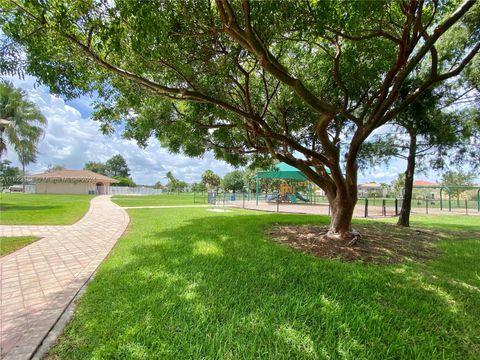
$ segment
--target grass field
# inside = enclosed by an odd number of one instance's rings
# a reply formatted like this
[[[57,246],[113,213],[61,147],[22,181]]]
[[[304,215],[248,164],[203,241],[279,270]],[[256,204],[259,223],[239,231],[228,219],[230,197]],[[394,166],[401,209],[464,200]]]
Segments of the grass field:
[[[80,301],[74,318],[49,354],[51,359],[110,358],[122,359],[179,358],[201,359],[479,359],[480,352],[480,217],[414,217],[413,225],[438,229],[448,234],[452,239],[436,243],[442,255],[430,261],[378,266],[356,262],[350,263],[313,257],[274,242],[264,235],[266,229],[273,224],[325,224],[329,219],[319,216],[270,214],[237,210],[227,213],[212,213],[203,208],[191,209],[147,209],[128,210],[132,220],[128,234],[121,238]],[[453,233],[451,228],[462,232]]]
[[[437,215],[413,214],[411,217],[411,226],[413,227],[417,226],[423,228],[434,229],[448,231],[470,232],[474,239],[480,240],[480,216],[452,215]],[[388,217],[384,218],[377,218],[378,221],[396,224],[398,219],[397,217]]]
[[[39,238],[29,236],[31,237],[0,237],[0,256],[3,256],[13,252],[39,239]]]
[[[206,192],[203,197],[200,193],[195,194],[195,199],[193,193],[182,193],[178,195],[176,194],[161,194],[157,195],[135,196],[116,195],[112,197],[112,201],[119,205],[123,207],[136,206],[152,206],[163,205],[167,206],[174,205],[182,205],[205,204],[207,203],[207,197]]]
[[[89,207],[90,201],[93,196],[85,195],[60,195],[54,194],[50,195],[38,194],[10,193],[4,194],[3,192],[0,196],[0,224],[4,225],[11,224],[24,225],[22,224],[36,225],[40,224],[49,225],[54,225],[71,224],[77,221],[85,214]]]

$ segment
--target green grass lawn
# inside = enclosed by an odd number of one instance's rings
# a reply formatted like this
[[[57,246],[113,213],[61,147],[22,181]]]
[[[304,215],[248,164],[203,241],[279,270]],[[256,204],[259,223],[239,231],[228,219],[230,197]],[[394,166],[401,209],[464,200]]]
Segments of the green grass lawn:
[[[39,194],[8,193],[0,195],[0,224],[4,225],[11,224],[16,224],[20,225],[27,224],[35,225],[39,224],[52,225],[72,224],[77,221],[85,214],[89,207],[90,201],[93,196],[85,195],[61,195],[53,194],[49,195]]]
[[[271,224],[327,224],[328,218],[319,216],[274,214],[235,210],[228,213],[213,213],[204,208],[191,209],[147,209],[128,210],[132,220],[128,233],[121,238],[80,301],[74,318],[49,354],[50,358],[75,359],[92,358],[101,359],[336,359],[480,359],[480,217],[414,217],[415,226],[430,226],[447,232],[450,227],[462,230],[461,235],[436,243],[442,253],[439,257],[423,263],[410,261],[402,264],[379,266],[322,259],[307,255],[266,238],[264,232]]]
[[[200,193],[196,193],[195,198],[193,193],[182,193],[180,194],[165,194],[153,195],[139,196],[117,195],[112,197],[112,201],[119,205],[123,207],[138,206],[161,206],[182,205],[207,204],[207,194],[205,193],[203,197]]]
[[[13,252],[39,239],[39,238],[29,236],[31,237],[0,237],[0,256],[3,256]]]

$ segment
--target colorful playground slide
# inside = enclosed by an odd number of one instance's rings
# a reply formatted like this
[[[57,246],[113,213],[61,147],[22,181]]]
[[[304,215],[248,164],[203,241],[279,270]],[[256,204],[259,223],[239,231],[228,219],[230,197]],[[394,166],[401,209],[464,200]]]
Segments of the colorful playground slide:
[[[295,195],[297,198],[298,199],[304,202],[310,202],[310,200],[304,197],[298,192],[296,192]]]
[[[310,200],[309,199],[304,197],[303,195],[298,192],[297,192],[294,194],[288,196],[279,194],[279,193],[276,192],[269,195],[266,200],[269,201],[277,201],[280,195],[285,201],[285,199],[283,198],[289,199],[290,202],[295,203],[299,200],[303,202],[310,202]]]

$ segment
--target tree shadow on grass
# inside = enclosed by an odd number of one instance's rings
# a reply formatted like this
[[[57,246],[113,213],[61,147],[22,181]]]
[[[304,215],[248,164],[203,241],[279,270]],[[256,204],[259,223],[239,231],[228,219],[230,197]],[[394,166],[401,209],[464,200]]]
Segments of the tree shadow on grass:
[[[437,269],[415,263],[383,267],[321,259],[300,253],[264,238],[264,230],[272,224],[300,224],[326,222],[326,218],[290,215],[237,215],[231,216],[212,214],[185,221],[178,226],[163,230],[154,227],[140,238],[135,235],[135,228],[118,246],[109,262],[102,267],[93,283],[89,287],[74,321],[52,353],[63,357],[150,358],[370,358],[434,358],[447,354],[449,358],[465,358],[478,356],[478,327],[474,326],[480,303],[468,290],[448,286],[449,282],[437,282],[421,274],[426,267],[434,276]],[[159,223],[168,218],[165,211],[158,219]]]
[[[11,203],[1,203],[0,206],[0,211],[30,211],[49,210],[61,208],[61,206],[47,205],[37,205],[33,206],[27,205],[22,205]]]

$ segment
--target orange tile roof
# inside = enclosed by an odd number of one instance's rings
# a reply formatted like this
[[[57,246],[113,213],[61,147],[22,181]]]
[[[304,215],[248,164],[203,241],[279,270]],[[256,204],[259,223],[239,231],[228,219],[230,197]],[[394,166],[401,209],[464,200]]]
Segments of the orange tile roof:
[[[417,180],[413,182],[413,186],[440,186],[440,184],[433,182],[425,180]]]
[[[118,183],[119,181],[115,179],[87,170],[59,170],[61,171],[48,172],[37,174],[31,176],[32,178],[45,180],[54,179],[58,179],[65,180],[69,179],[74,180],[95,180],[93,181],[99,180],[108,182],[113,183]]]

